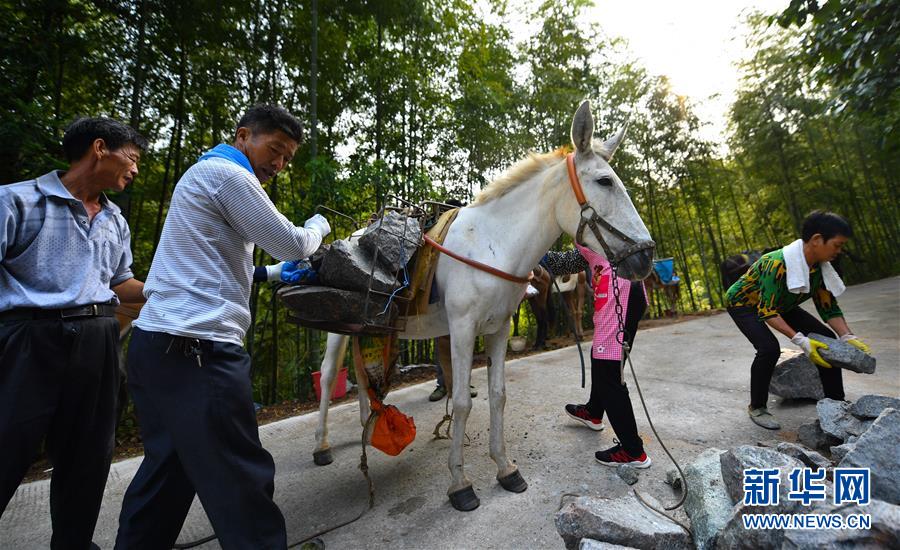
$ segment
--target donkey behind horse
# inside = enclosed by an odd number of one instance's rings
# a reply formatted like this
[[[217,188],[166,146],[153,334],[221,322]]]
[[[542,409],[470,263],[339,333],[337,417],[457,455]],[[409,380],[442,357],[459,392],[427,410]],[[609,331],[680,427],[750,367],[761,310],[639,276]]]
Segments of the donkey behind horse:
[[[448,463],[452,480],[447,493],[454,508],[465,511],[476,509],[480,502],[464,470],[463,449],[466,425],[472,405],[469,388],[475,337],[482,334],[489,361],[490,456],[497,465],[497,480],[506,491],[522,492],[528,487],[514,463],[508,459],[504,440],[505,357],[511,317],[525,292],[527,274],[563,232],[617,264],[619,276],[638,281],[650,273],[655,245],[623,185],[608,163],[623,137],[624,129],[595,147],[593,140],[594,121],[587,100],[576,111],[570,132],[576,151],[568,155],[562,150],[542,155],[532,154],[484,189],[469,207],[462,208],[444,240],[444,246],[459,256],[485,264],[520,279],[515,283],[445,255],[438,256],[435,279],[441,298],[423,314],[408,320],[400,339],[428,339],[451,334],[452,404],[454,419]],[[327,400],[336,372],[337,361],[346,345],[347,336],[330,334],[322,367],[323,400]],[[316,454],[327,453],[326,402],[321,405]],[[361,418],[367,418],[366,388],[360,387]]]
[[[574,327],[577,340],[581,341],[584,335],[583,316],[585,297],[587,293],[586,276],[584,272],[554,278],[546,268],[539,266],[533,270],[532,286],[539,292],[535,296],[529,297],[528,301],[536,320],[536,337],[532,349],[538,350],[546,348],[546,340],[548,336],[549,327],[554,318],[552,294],[558,293],[569,317],[574,320]],[[567,327],[570,321],[566,320]]]

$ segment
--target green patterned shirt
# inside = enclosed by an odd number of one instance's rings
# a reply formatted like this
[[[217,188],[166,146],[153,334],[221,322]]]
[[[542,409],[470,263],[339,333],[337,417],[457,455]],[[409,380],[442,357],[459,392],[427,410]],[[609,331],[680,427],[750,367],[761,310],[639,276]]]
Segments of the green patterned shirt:
[[[825,288],[821,271],[818,264],[810,268],[810,285],[811,293],[796,294],[788,291],[786,281],[786,267],[782,248],[764,255],[750,267],[748,271],[727,290],[726,303],[729,308],[744,307],[755,307],[761,320],[766,319],[789,312],[811,297],[821,318],[826,321],[831,318],[843,316],[834,296]]]

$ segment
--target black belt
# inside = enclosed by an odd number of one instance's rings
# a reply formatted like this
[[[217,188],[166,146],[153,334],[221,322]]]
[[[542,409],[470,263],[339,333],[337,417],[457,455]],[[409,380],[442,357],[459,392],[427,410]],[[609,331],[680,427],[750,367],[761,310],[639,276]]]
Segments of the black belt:
[[[7,321],[39,320],[54,319],[63,319],[93,317],[114,317],[117,306],[109,304],[90,304],[90,305],[61,309],[21,308],[0,312],[0,322]]]

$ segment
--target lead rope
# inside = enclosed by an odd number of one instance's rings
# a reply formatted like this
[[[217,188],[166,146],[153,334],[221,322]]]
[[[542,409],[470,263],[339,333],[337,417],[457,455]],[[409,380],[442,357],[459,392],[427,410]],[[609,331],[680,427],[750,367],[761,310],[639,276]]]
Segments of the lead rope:
[[[645,415],[653,433],[660,445],[677,469],[682,482],[682,494],[680,500],[672,506],[664,507],[665,512],[674,510],[682,506],[686,498],[688,488],[686,478],[679,464],[666,447],[655,428],[648,410],[631,360],[629,343],[625,340],[625,334],[623,308],[621,303],[618,282],[617,267],[611,264],[611,281],[615,303],[615,309],[618,325],[616,340],[622,347],[622,356],[620,364],[620,377],[624,386],[624,366],[627,358],[629,366]],[[633,488],[634,495],[644,506],[666,517],[684,529],[687,533],[692,534],[691,529],[667,513],[654,507],[643,498],[637,490]]]

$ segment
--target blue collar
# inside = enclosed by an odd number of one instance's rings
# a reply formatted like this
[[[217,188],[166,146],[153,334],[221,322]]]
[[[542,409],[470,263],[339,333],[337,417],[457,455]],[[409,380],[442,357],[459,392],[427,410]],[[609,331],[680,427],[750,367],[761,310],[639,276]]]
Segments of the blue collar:
[[[55,170],[36,178],[36,184],[38,189],[44,196],[60,198],[67,202],[80,203],[81,201],[73,196],[61,181],[60,176],[65,171],[59,170]],[[109,200],[105,193],[101,192],[98,199],[102,207],[106,209],[110,209],[114,213],[119,213],[120,209],[116,204]]]
[[[230,145],[222,143],[216,146],[199,157],[198,162],[213,158],[221,158],[232,162],[242,167],[252,174],[255,174],[249,160],[241,151]]]

